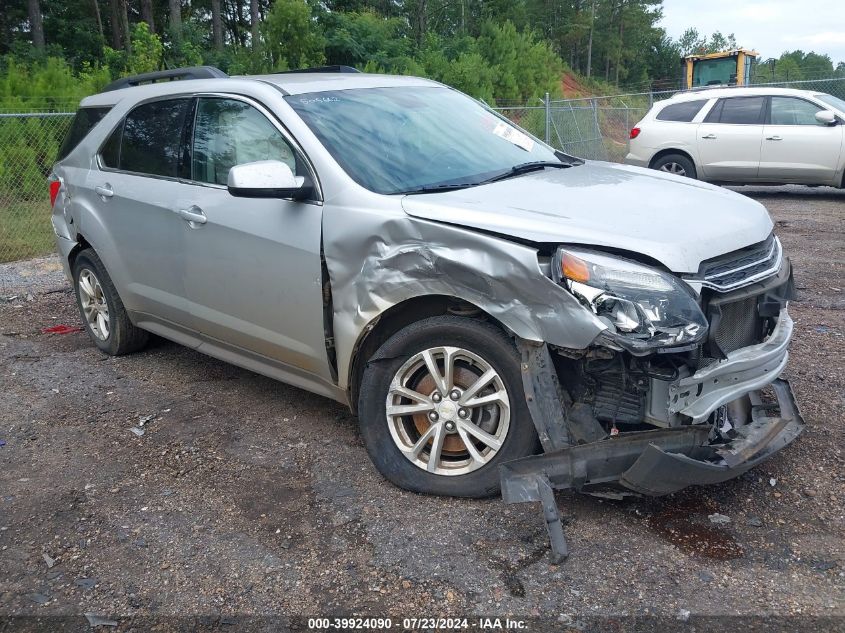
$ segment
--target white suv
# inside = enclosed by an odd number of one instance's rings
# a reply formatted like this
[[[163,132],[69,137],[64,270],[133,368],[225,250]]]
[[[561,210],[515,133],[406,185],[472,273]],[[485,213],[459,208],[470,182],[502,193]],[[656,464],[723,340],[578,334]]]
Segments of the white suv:
[[[845,156],[845,101],[832,95],[810,91],[775,88],[719,88],[682,93],[656,104],[631,131],[629,152],[625,159],[626,163],[713,182],[737,183],[826,185],[844,188]]]

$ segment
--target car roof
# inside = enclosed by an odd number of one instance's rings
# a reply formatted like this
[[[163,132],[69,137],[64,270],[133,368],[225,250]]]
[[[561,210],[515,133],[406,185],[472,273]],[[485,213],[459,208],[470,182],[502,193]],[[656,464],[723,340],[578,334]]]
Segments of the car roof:
[[[389,87],[424,87],[443,86],[432,80],[411,76],[364,73],[297,72],[273,74],[236,76],[216,78],[188,79],[151,83],[102,92],[83,99],[81,106],[90,106],[113,105],[127,97],[135,101],[164,96],[173,93],[183,93],[187,90],[201,92],[234,90],[245,82],[257,82],[274,86],[279,89],[286,95],[293,95],[351,89]]]
[[[367,73],[300,73],[286,73],[246,76],[238,78],[262,81],[276,85],[289,94],[299,94],[361,88],[424,86],[441,85],[437,82],[427,79],[410,76]]]
[[[759,86],[761,87],[718,87],[694,89],[675,94],[666,101],[683,101],[707,99],[724,97],[751,96],[813,96],[820,91],[801,90],[788,88],[772,87]]]

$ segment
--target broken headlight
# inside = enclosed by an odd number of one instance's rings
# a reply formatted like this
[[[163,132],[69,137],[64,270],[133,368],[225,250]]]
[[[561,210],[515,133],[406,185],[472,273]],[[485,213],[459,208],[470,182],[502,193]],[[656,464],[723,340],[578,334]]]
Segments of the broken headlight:
[[[592,251],[564,248],[559,248],[554,259],[553,270],[557,281],[561,283],[600,319],[609,327],[605,334],[621,347],[637,355],[650,353],[660,348],[693,346],[706,336],[708,324],[692,290],[678,278],[660,270],[631,261]]]

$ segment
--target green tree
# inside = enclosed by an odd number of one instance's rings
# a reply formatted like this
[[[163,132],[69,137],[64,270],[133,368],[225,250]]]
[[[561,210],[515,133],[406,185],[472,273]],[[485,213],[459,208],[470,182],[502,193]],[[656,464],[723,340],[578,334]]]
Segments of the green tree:
[[[138,74],[153,71],[160,68],[163,54],[163,45],[160,38],[155,34],[150,32],[149,25],[145,22],[140,22],[135,24],[131,34],[132,53],[129,58],[128,71],[134,74]]]
[[[329,64],[342,64],[363,67],[370,62],[390,72],[407,65],[407,61],[412,52],[412,41],[409,36],[407,22],[401,18],[385,18],[368,9],[360,12],[338,13],[325,14],[322,19],[325,35],[325,55]]]
[[[310,6],[301,0],[276,0],[261,27],[266,53],[271,68],[280,69],[305,67],[322,64],[325,59],[324,50],[325,42],[311,13]]]

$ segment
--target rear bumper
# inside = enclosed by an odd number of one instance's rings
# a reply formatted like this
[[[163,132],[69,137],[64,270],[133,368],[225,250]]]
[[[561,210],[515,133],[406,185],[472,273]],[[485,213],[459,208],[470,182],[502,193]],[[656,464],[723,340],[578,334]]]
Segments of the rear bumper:
[[[579,491],[586,492],[612,484],[632,492],[654,496],[669,494],[689,486],[719,483],[738,476],[770,457],[790,443],[803,431],[804,424],[787,381],[778,379],[771,384],[776,396],[779,415],[770,417],[771,406],[763,404],[759,392],[751,392],[752,417],[749,423],[737,428],[737,435],[730,443],[710,444],[711,425],[692,425],[671,429],[625,433],[611,438],[505,463],[500,468],[502,495],[506,503],[540,501],[543,486],[559,489],[573,488]]]
[[[649,167],[650,157],[638,154],[633,152],[629,152],[623,160],[625,164],[642,167]]]
[[[72,250],[79,244],[74,240],[69,239],[61,236],[56,233],[54,237],[57,250],[64,272],[71,284],[73,281],[69,263],[69,257]]]

